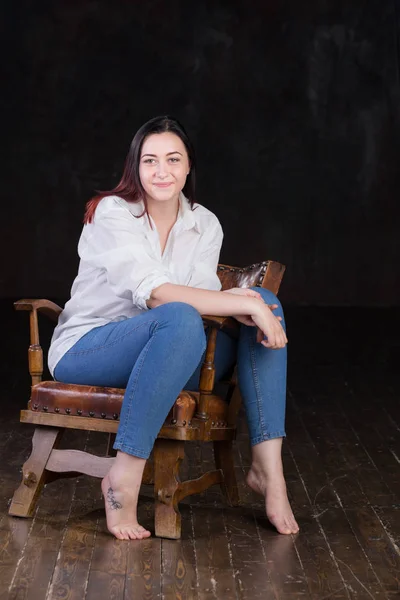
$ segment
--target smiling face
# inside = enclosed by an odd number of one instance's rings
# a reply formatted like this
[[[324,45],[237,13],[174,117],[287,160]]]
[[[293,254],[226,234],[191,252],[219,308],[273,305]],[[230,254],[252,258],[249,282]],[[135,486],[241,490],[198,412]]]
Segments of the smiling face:
[[[141,152],[139,171],[141,183],[146,193],[147,201],[164,202],[177,200],[185,184],[187,176],[190,170],[189,158],[184,144],[180,138],[175,134],[170,132],[165,132],[158,134],[151,134],[144,141]]]

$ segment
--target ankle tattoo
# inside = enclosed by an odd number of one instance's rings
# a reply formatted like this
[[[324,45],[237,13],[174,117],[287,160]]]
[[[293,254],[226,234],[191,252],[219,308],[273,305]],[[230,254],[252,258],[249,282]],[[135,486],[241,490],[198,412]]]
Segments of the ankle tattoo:
[[[109,506],[110,504],[111,509],[116,510],[122,509],[122,504],[115,499],[113,488],[109,487],[107,493],[107,499]]]

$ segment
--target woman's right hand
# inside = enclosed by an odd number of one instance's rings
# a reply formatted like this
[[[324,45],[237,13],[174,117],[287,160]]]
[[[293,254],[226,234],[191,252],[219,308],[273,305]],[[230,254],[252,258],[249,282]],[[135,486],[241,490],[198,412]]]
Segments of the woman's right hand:
[[[266,347],[272,349],[277,349],[284,348],[288,341],[284,330],[280,322],[280,318],[276,317],[269,306],[262,301],[256,300],[254,303],[254,307],[251,312],[250,316],[255,326],[258,327],[257,341]],[[267,339],[263,339],[265,335]]]

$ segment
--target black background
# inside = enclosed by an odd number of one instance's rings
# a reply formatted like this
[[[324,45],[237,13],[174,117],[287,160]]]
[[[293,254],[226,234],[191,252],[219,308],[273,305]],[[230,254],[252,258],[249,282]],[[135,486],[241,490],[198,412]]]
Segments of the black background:
[[[270,257],[288,265],[281,296],[286,305],[391,306],[399,305],[399,226],[400,152],[399,15],[397,0],[213,1],[42,1],[3,2],[2,32],[4,77],[3,104],[2,214],[0,235],[2,260],[0,297],[4,298],[33,297],[67,298],[78,264],[76,250],[85,203],[95,189],[108,189],[117,183],[132,136],[144,121],[159,114],[171,114],[183,121],[198,151],[198,200],[217,214],[226,232],[221,261],[241,266]]]

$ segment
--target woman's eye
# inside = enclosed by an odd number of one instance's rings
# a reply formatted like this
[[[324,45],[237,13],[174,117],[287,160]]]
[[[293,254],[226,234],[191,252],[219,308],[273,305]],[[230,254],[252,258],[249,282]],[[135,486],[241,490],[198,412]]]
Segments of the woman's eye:
[[[144,162],[145,163],[149,164],[153,164],[155,163],[155,159],[147,158],[149,159],[145,159]]]
[[[180,161],[180,159],[176,157],[172,157],[171,159],[170,157],[170,162],[175,163],[176,163]]]

